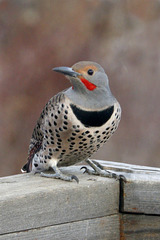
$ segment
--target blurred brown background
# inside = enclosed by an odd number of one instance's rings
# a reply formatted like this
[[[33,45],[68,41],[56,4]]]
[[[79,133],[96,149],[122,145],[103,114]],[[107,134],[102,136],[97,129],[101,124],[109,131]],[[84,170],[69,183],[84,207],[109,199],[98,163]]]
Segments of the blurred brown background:
[[[59,66],[70,66],[81,60],[89,60],[96,61],[104,67],[109,77],[111,90],[121,104],[123,112],[120,125],[116,133],[104,147],[93,158],[160,167],[160,139],[159,135],[160,111],[160,0],[81,0],[1,0],[0,5],[0,176],[4,176],[19,173],[21,166],[26,162],[29,141],[35,124],[45,103],[56,93],[70,86],[69,82],[59,74],[52,72],[52,67]]]

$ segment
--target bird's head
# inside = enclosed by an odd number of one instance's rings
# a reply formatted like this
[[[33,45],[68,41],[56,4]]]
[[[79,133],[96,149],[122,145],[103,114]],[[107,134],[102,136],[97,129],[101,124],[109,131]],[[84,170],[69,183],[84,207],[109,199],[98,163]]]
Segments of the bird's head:
[[[108,85],[108,78],[102,67],[98,64],[93,62],[86,61],[82,61],[75,64],[70,68],[71,67],[59,67],[53,68],[54,71],[62,73],[71,81],[73,88],[73,89],[78,90],[76,89],[84,91],[85,90],[90,91],[94,91],[98,88],[106,88]]]
[[[52,69],[55,71],[64,74],[70,81],[72,85],[72,89],[68,89],[70,90],[66,93],[72,100],[77,101],[77,105],[78,104],[82,103],[82,105],[86,105],[90,107],[93,103],[93,99],[95,100],[97,105],[101,107],[102,106],[110,105],[110,100],[113,99],[109,86],[108,78],[107,75],[102,67],[98,64],[94,62],[86,61],[81,61],[71,66],[73,67],[57,67]],[[89,103],[84,103],[87,101]]]

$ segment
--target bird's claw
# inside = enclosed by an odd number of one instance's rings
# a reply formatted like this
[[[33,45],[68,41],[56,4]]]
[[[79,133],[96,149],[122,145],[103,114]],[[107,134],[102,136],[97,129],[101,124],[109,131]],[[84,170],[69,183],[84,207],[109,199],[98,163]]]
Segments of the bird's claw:
[[[71,180],[75,180],[78,184],[79,182],[79,180],[77,176],[73,175],[71,176]]]
[[[111,178],[112,176],[115,180],[116,178],[116,182],[117,180],[121,180],[125,182],[127,181],[125,176],[121,174],[119,175],[115,173],[111,173]]]
[[[86,173],[90,175],[98,175],[98,173],[94,170],[87,168],[89,167],[84,166],[80,168],[80,170],[85,169],[83,173],[84,175]]]
[[[127,181],[125,176],[123,175],[119,175],[119,180],[121,180],[125,182],[126,184]]]
[[[89,173],[88,168],[84,166],[80,168],[80,170],[84,169],[84,170],[83,174],[88,173]]]

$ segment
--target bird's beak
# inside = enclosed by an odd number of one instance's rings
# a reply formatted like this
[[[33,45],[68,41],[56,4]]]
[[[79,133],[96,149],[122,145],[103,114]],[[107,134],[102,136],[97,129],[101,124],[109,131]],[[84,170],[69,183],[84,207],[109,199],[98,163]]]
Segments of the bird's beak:
[[[52,70],[63,74],[66,75],[73,77],[76,77],[82,75],[79,73],[74,71],[72,68],[68,67],[55,67],[57,68],[53,68]]]

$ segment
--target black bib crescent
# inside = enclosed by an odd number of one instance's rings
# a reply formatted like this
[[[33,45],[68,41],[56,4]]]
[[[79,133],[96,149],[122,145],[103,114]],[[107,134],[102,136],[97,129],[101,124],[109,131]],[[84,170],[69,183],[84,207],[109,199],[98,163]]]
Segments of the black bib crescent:
[[[77,107],[73,104],[70,104],[70,106],[77,119],[86,127],[99,127],[106,123],[111,117],[114,111],[114,106],[109,107],[101,111],[86,111],[81,109]]]

